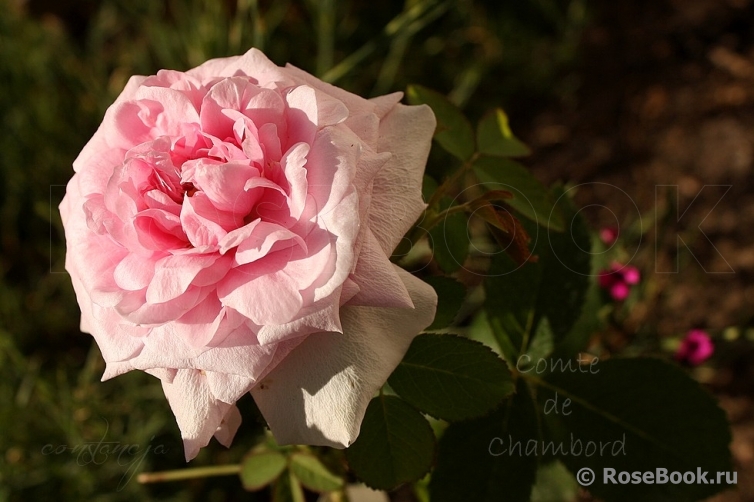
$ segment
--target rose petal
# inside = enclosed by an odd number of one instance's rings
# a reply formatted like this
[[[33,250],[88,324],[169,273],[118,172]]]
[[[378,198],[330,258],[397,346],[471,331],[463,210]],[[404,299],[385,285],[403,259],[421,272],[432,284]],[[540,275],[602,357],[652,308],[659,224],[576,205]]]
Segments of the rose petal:
[[[81,197],[78,187],[77,179],[78,175],[74,175],[67,187],[67,193],[60,205],[61,217],[64,225],[67,248],[65,263],[65,268],[73,278],[77,278],[81,283],[83,290],[89,292],[88,296],[90,299],[92,294],[97,294],[102,303],[114,305],[122,295],[114,279],[114,269],[129,252],[125,249],[118,245],[107,235],[100,236],[91,232],[86,223],[86,214],[83,208],[74,201],[80,201]]]
[[[205,372],[200,370],[180,369],[177,373],[172,383],[162,382],[163,390],[177,421],[184,443],[185,457],[187,462],[196,457],[200,449],[208,444],[211,438],[221,425],[232,405],[219,400],[211,392]]]
[[[145,248],[151,250],[164,252],[170,250],[183,248],[188,245],[188,241],[182,227],[180,217],[171,212],[158,209],[148,209],[139,213],[134,220],[134,224],[139,243]]]
[[[118,328],[122,320],[118,314],[111,309],[103,309],[93,304],[86,293],[85,289],[77,277],[72,275],[72,282],[78,303],[81,309],[81,328],[83,332],[90,333],[94,338],[102,354],[104,360],[109,363],[128,360],[135,356],[142,350],[143,344],[139,338],[129,336]]]
[[[403,97],[403,92],[398,91],[393,93],[376,97],[369,99],[369,102],[375,106],[374,113],[381,119],[391,111],[395,105],[399,103]]]
[[[210,288],[189,287],[187,291],[178,297],[162,303],[153,304],[147,303],[145,290],[127,293],[115,307],[118,314],[124,319],[135,325],[157,325],[169,322],[177,319],[200,303],[210,293]]]
[[[147,288],[146,295],[146,302],[153,304],[163,303],[174,299],[185,293],[197,275],[204,269],[212,265],[219,257],[215,254],[193,255],[170,255],[160,259],[154,263],[154,275]]]
[[[207,196],[214,207],[219,210],[238,215],[241,219],[249,213],[255,201],[255,197],[243,188],[248,180],[257,178],[260,174],[258,170],[247,163],[237,162],[219,162],[208,159],[200,159],[196,161],[190,161],[191,172],[189,176],[182,176],[182,183],[190,182]],[[184,166],[185,171],[186,167],[187,162]]]
[[[272,251],[277,252],[296,246],[300,247],[302,251],[306,252],[307,246],[305,242],[301,237],[287,229],[276,224],[258,220],[258,224],[255,226],[246,239],[239,243],[235,255],[235,262],[240,265],[250,263],[261,259]],[[288,256],[292,256],[292,252]]]
[[[235,71],[237,67],[236,63],[243,56],[232,56],[230,57],[210,59],[200,65],[185,72],[186,75],[194,77],[201,80],[216,78],[220,76],[231,76]],[[234,67],[230,70],[227,70],[230,66]]]
[[[123,258],[119,264],[114,268],[114,279],[117,285],[122,288],[131,291],[137,291],[146,288],[154,276],[155,266],[155,260],[150,256],[144,256],[132,253]]]
[[[380,137],[378,151],[390,151],[393,155],[375,178],[369,217],[369,225],[388,257],[420,215],[424,208],[421,191],[424,169],[428,155],[436,122],[434,115],[428,106],[406,106],[398,104],[385,116],[380,125]]]
[[[242,226],[243,218],[238,215],[216,208],[205,194],[198,192],[192,196],[184,198],[180,219],[183,229],[192,245],[197,248],[216,248],[221,240],[226,236],[229,231]]]
[[[301,216],[305,206],[308,188],[307,177],[307,169],[303,166],[307,165],[307,156],[310,150],[310,146],[305,143],[297,143],[284,154],[280,162],[281,169],[282,168],[289,187],[288,193],[289,207],[291,217],[297,219]]]
[[[288,132],[293,141],[302,141],[310,144],[314,133],[318,129],[344,122],[349,115],[349,109],[339,100],[310,86],[303,85],[295,88],[286,95],[286,100],[289,109]]]
[[[236,326],[225,337],[215,336],[206,347],[193,347],[181,333],[169,328],[170,325],[153,328],[149,335],[143,339],[143,349],[131,361],[134,368],[143,370],[160,367],[197,369],[220,372],[244,376],[256,380],[265,372],[278,348],[274,345],[260,346],[253,331],[244,323],[245,319],[239,314],[231,309],[227,309],[224,321],[228,327]],[[224,330],[226,326],[220,326]]]
[[[269,88],[284,88],[293,85],[293,81],[289,77],[287,73],[282,71],[282,69],[270,61],[262,52],[253,47],[242,56],[230,62],[216,75],[226,77],[240,74],[249,76],[256,80],[257,86]]]
[[[265,345],[277,343],[283,340],[288,340],[317,332],[327,332],[342,333],[342,327],[339,314],[340,304],[340,291],[336,291],[331,296],[311,305],[300,312],[301,317],[292,322],[278,325],[266,325],[259,328],[257,335],[260,344]]]
[[[302,307],[302,298],[297,288],[296,281],[282,270],[275,270],[278,266],[267,267],[268,260],[260,260],[249,265],[245,265],[231,270],[222,282],[218,285],[217,292],[223,304],[236,310],[247,317],[257,325],[274,324],[281,324],[290,322]]]
[[[319,213],[326,213],[332,210],[351,190],[361,149],[360,143],[357,137],[346,128],[328,128],[319,132],[316,137],[309,153],[307,165],[308,173],[309,193],[314,197]]]
[[[349,111],[350,115],[360,115],[370,113],[374,113],[377,107],[376,104],[359,96],[345,90],[324,82],[310,74],[288,63],[285,67],[286,74],[299,83],[307,85],[317,90],[321,91],[325,94],[340,101],[346,106]]]
[[[382,250],[379,243],[371,230],[367,229],[365,241],[362,247],[353,274],[349,277],[359,288],[359,292],[349,301],[348,305],[357,306],[391,307],[412,309],[414,307],[409,294],[397,273],[394,266]]]
[[[228,449],[231,445],[234,437],[242,421],[241,414],[236,406],[231,406],[214,435],[215,439]]]
[[[341,310],[343,334],[321,333],[310,335],[269,373],[251,392],[258,406],[268,423],[278,444],[304,444],[329,446],[340,448],[349,446],[357,437],[367,404],[401,360],[414,336],[433,321],[437,299],[432,287],[399,268],[398,272],[410,294],[416,309],[401,309],[358,307],[346,307]]]

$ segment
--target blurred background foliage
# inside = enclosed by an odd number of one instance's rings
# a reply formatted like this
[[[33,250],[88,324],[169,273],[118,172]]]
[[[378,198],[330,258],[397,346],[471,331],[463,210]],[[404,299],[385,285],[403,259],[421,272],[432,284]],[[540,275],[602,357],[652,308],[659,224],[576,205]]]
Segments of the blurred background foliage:
[[[154,74],[159,68],[188,69],[210,58],[239,54],[256,45],[278,64],[289,62],[356,93],[369,96],[405,89],[408,83],[422,83],[447,94],[474,118],[494,104],[509,105],[514,114],[533,102],[567,99],[579,84],[572,70],[577,54],[577,44],[588,17],[586,0],[467,1],[421,0],[370,2],[363,0],[236,0],[126,0],[38,1],[0,0],[0,331],[0,500],[237,500],[242,492],[236,477],[147,486],[136,483],[134,473],[185,466],[178,430],[156,379],[136,371],[100,384],[104,364],[92,339],[78,330],[79,315],[69,277],[65,274],[63,232],[57,208],[72,172],[71,163],[98,125],[106,109],[132,74]],[[246,420],[231,451],[212,444],[191,466],[235,463],[256,440],[262,426],[253,427],[253,401],[240,402]],[[245,500],[268,499],[269,493],[243,494]],[[124,454],[113,449],[138,445]]]

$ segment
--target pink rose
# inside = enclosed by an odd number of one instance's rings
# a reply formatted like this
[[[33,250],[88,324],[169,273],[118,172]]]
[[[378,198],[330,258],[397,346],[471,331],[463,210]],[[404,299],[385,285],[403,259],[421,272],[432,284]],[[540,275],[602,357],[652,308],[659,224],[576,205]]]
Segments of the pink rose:
[[[235,402],[250,391],[278,442],[346,447],[357,437],[366,406],[402,358],[414,336],[433,321],[437,300],[433,288],[392,264],[388,257],[425,207],[421,197],[422,176],[436,122],[429,107],[400,105],[401,92],[367,100],[325,83],[292,66],[278,67],[254,48],[243,56],[211,60],[185,73],[164,70],[151,77],[133,76],[73,165],[75,172],[60,207],[67,240],[66,262],[82,312],[81,330],[93,334],[107,364],[103,380],[138,368],[159,378],[182,433],[187,460],[214,437],[229,446],[241,420]]]

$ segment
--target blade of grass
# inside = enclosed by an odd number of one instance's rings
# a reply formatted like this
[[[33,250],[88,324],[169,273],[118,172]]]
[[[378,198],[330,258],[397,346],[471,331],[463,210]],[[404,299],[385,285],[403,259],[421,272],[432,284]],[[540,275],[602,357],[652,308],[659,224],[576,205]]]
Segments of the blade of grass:
[[[322,75],[328,71],[333,66],[334,58],[335,30],[335,15],[336,7],[335,0],[320,0],[318,7],[318,23],[317,27],[318,43],[317,65],[316,69],[317,75]]]
[[[385,26],[380,34],[365,44],[321,76],[322,80],[331,83],[335,82],[353,70],[356,66],[373,53],[382,47],[386,46],[393,38],[406,32],[411,24],[432,15],[435,7],[442,7],[443,12],[452,3],[448,0],[439,3],[434,0],[429,0],[417,4],[394,18]]]

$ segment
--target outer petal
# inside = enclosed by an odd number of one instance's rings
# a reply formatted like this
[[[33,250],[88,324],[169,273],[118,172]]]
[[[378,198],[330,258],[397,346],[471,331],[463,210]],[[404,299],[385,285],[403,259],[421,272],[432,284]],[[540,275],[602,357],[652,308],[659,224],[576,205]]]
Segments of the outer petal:
[[[170,329],[154,328],[149,336],[143,338],[144,346],[140,354],[131,360],[132,368],[144,370],[159,368],[194,369],[236,375],[258,380],[265,372],[280,348],[273,345],[263,346],[256,344],[255,335],[248,327],[242,325],[216,343],[212,341],[209,347],[193,348],[183,335]],[[228,321],[235,323],[235,318]]]
[[[122,291],[115,283],[113,276],[114,269],[126,255],[127,251],[113,242],[109,237],[96,235],[92,233],[87,226],[85,212],[82,207],[84,201],[79,191],[77,174],[70,181],[67,188],[67,193],[60,205],[61,215],[65,230],[67,251],[65,267],[71,276],[77,278],[85,291],[89,292],[90,297],[101,305],[119,301]]]
[[[348,305],[355,306],[370,306],[385,307],[414,308],[409,295],[394,267],[380,247],[375,236],[368,228],[354,272],[350,277],[359,288],[359,292],[350,301]]]
[[[381,119],[403,98],[403,92],[398,91],[393,93],[372,98],[368,100],[375,106],[374,113]]]
[[[355,94],[349,92],[343,89],[324,82],[310,74],[288,63],[283,70],[285,74],[299,83],[307,85],[328,95],[342,102],[348,109],[351,115],[359,115],[375,112],[377,105]]]
[[[274,368],[251,392],[279,444],[300,444],[323,445],[340,448],[347,447],[356,439],[368,402],[401,360],[415,335],[432,322],[436,308],[437,297],[432,287],[396,267],[398,273],[410,294],[416,309],[399,309],[364,307],[344,307],[341,312],[343,333],[319,333],[311,335]]]
[[[200,79],[206,79],[215,78],[221,76],[230,76],[234,73],[231,72],[226,75],[225,69],[237,62],[242,56],[231,56],[231,57],[211,59],[194,68],[187,71],[186,74]]]
[[[230,447],[233,439],[242,421],[241,414],[236,406],[232,406],[224,418],[214,435],[215,438],[224,446],[228,448]]]
[[[208,444],[211,438],[221,427],[224,419],[232,407],[231,403],[222,402],[213,395],[207,380],[207,374],[202,370],[180,369],[171,383],[162,380],[163,390],[176,417],[184,443],[185,454],[187,462],[197,456],[200,449]]]
[[[369,219],[370,226],[386,254],[390,255],[402,238],[419,216],[424,208],[421,191],[423,175],[436,123],[434,115],[428,106],[407,106],[398,104],[385,116],[380,125],[379,152],[389,151],[393,154],[384,167],[375,177]]]
[[[292,80],[288,79],[283,69],[279,67],[269,60],[262,52],[255,48],[252,48],[240,57],[229,62],[217,76],[227,77],[235,75],[240,72],[255,79],[261,87],[271,88],[276,86],[287,87],[293,84]]]
[[[107,174],[111,173],[114,166],[122,163],[122,156],[124,152],[116,149],[109,148],[105,141],[106,130],[109,126],[109,118],[116,106],[122,102],[133,98],[134,95],[146,77],[142,76],[132,76],[127,83],[124,89],[113,104],[109,108],[106,114],[105,120],[101,123],[98,129],[73,163],[74,171],[78,172],[85,169],[100,173]]]
[[[107,363],[123,361],[136,356],[142,350],[143,344],[141,340],[131,335],[128,329],[122,325],[120,317],[111,309],[103,309],[92,303],[82,284],[76,277],[72,276],[72,282],[81,310],[81,330],[91,334],[95,339],[104,359]]]

